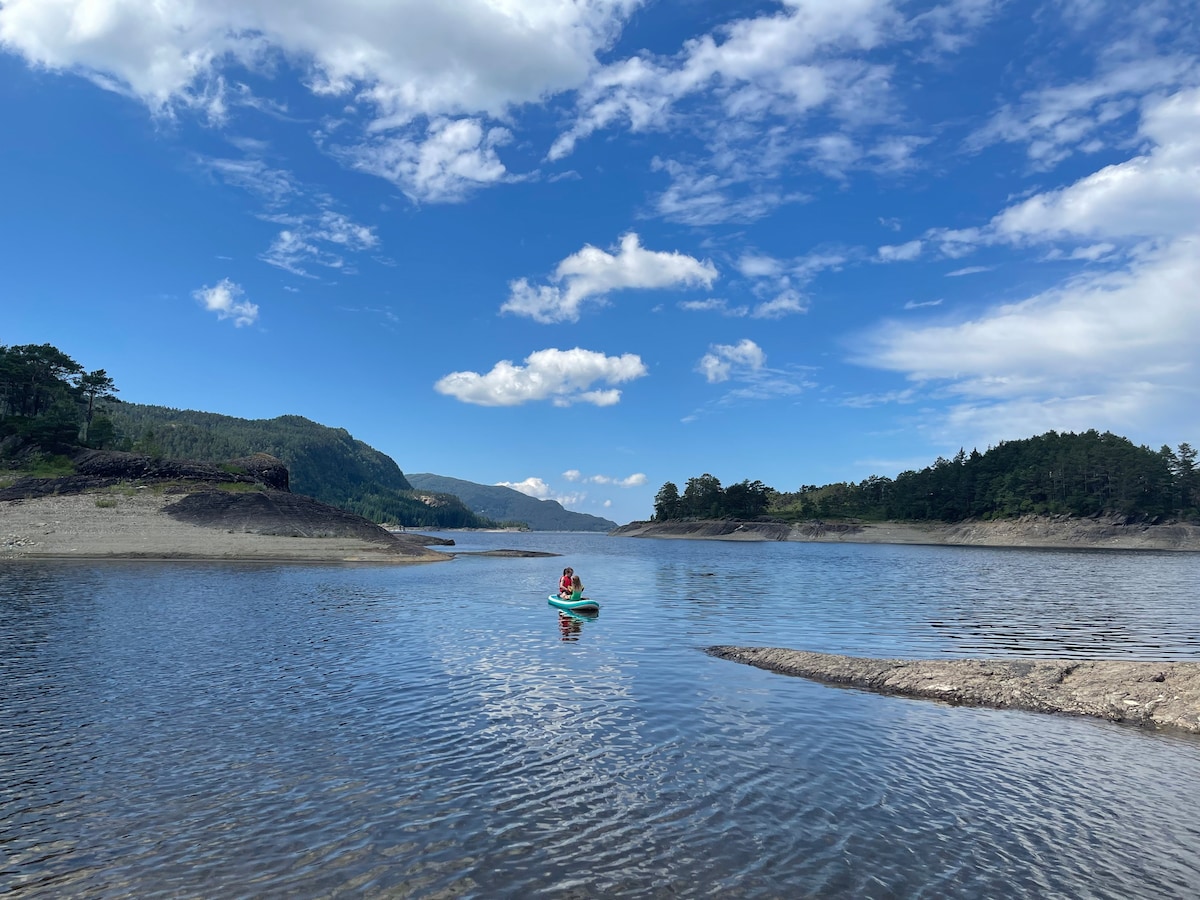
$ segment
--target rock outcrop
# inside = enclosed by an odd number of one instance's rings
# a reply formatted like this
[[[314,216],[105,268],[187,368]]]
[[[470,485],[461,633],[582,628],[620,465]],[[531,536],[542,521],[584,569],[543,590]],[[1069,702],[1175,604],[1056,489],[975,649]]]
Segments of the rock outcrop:
[[[708,654],[780,673],[880,693],[969,705],[1088,716],[1148,727],[1166,727],[1200,734],[1200,663],[1056,660],[911,660],[864,658],[773,648],[715,646],[707,649]]]

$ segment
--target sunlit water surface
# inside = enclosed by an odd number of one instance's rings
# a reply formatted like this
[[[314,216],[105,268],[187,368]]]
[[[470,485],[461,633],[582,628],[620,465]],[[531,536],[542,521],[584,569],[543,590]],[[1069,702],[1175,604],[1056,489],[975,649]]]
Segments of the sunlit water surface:
[[[1200,897],[1200,739],[1075,718],[954,707],[832,688],[708,657],[711,644],[769,645],[864,655],[1195,659],[1200,645],[1200,555],[634,540],[571,534],[455,535],[460,549],[529,548],[563,553],[562,558],[461,557],[450,563],[406,567],[115,563],[0,563],[0,892],[17,897],[643,896],[798,897]],[[593,622],[562,617],[545,602],[565,564],[573,565],[603,609]]]

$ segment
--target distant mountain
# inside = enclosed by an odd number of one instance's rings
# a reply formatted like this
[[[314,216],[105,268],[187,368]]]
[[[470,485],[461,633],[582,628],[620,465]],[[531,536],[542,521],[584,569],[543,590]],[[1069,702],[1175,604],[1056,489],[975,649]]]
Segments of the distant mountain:
[[[426,473],[410,474],[406,477],[416,491],[426,490],[455,495],[477,515],[503,522],[518,521],[526,523],[534,531],[579,531],[606,532],[618,527],[616,522],[596,516],[566,510],[557,501],[536,499],[508,487],[478,484],[458,479]]]
[[[496,524],[476,515],[454,495],[431,496],[428,488],[417,498],[399,466],[389,456],[352,437],[346,430],[330,428],[300,416],[287,415],[267,420],[250,420],[212,413],[130,403],[113,404],[109,414],[126,447],[157,456],[217,463],[262,452],[279,458],[289,469],[291,490],[379,522],[429,528],[486,527]]]

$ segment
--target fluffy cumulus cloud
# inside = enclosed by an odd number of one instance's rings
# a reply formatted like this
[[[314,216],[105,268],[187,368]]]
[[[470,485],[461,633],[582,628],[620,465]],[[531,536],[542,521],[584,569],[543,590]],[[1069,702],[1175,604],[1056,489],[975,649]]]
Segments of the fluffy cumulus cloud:
[[[207,311],[214,312],[220,320],[233,319],[235,327],[240,327],[253,324],[257,321],[260,307],[243,298],[244,289],[226,277],[212,287],[205,286],[194,291],[192,295]]]
[[[560,262],[548,284],[534,285],[524,278],[510,283],[510,295],[500,311],[528,317],[543,323],[578,321],[582,307],[586,302],[603,303],[610,292],[625,289],[659,289],[710,285],[719,276],[714,264],[678,252],[652,251],[641,247],[638,234],[628,233],[622,237],[614,254],[590,245]]]
[[[450,4],[416,0],[283,3],[278,0],[243,0],[237,3],[196,3],[189,0],[8,0],[0,6],[0,47],[41,68],[78,74],[97,84],[143,102],[157,115],[172,116],[185,109],[199,110],[212,122],[224,121],[234,105],[279,110],[279,102],[251,94],[246,72],[273,77],[285,63],[304,71],[304,85],[312,95],[342,102],[353,123],[329,142],[332,150],[355,166],[391,180],[415,198],[430,201],[456,200],[473,188],[503,180],[506,172],[495,150],[508,139],[502,124],[514,109],[579,87],[597,66],[596,54],[611,44],[638,0],[466,0]]]
[[[467,0],[436,5],[419,0],[345,0],[336,4],[246,0],[236,3],[195,3],[188,0],[7,0],[0,12],[0,42],[38,66],[79,72],[105,87],[137,97],[156,109],[211,100],[225,88],[222,79],[233,63],[267,70],[279,55],[307,67],[309,88],[316,93],[369,99],[382,125],[403,124],[416,118],[473,110],[500,116],[509,108],[581,84],[595,64],[595,54],[614,38],[635,0],[526,0]]]
[[[578,348],[562,350],[552,348],[531,353],[520,366],[503,359],[485,374],[467,371],[451,373],[435,383],[435,390],[464,402],[484,406],[514,406],[537,401],[549,401],[557,406],[587,403],[599,406],[612,406],[620,401],[621,391],[613,387],[594,389],[593,384],[618,385],[647,375],[646,367],[638,355],[628,354],[614,357]]]
[[[728,381],[735,371],[740,373],[755,372],[762,369],[766,362],[766,354],[753,340],[744,339],[734,345],[713,344],[708,352],[702,357],[697,366],[697,371],[704,375],[709,384]]]

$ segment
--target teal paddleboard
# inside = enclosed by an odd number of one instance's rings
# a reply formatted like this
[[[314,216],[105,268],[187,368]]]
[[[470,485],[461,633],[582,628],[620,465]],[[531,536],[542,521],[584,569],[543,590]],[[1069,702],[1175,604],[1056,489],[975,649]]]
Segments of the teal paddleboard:
[[[580,612],[585,613],[599,613],[599,602],[586,598],[582,598],[576,601],[566,600],[556,595],[549,595],[548,600],[549,604],[555,607],[563,610]]]

